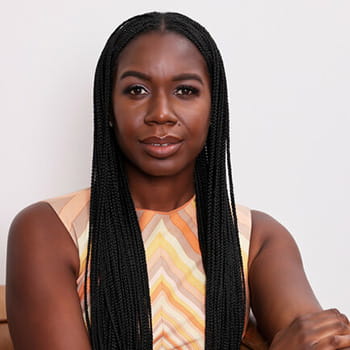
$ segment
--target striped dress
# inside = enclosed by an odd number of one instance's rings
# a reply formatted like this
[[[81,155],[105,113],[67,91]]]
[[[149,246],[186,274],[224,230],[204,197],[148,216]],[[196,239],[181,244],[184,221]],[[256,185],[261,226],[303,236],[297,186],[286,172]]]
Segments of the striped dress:
[[[186,349],[191,350],[204,349],[205,320],[205,278],[197,234],[195,198],[194,197],[178,208],[168,212],[161,212],[152,210],[136,209],[145,249],[150,292],[152,314],[153,346],[154,350]],[[83,311],[84,305],[84,277],[86,262],[89,227],[89,213],[90,189],[86,189],[63,196],[46,200],[53,208],[71,236],[78,250],[80,259],[80,268],[77,280],[77,290]],[[249,316],[249,300],[247,278],[248,268],[247,270],[251,223],[250,209],[242,206],[237,206],[239,233],[247,291],[247,304],[246,321]]]

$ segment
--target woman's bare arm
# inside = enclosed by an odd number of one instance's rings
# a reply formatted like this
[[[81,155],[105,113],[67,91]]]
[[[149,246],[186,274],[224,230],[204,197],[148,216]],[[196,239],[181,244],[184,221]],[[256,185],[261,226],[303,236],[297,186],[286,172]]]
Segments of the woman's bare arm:
[[[7,308],[10,332],[16,349],[57,350],[73,349],[78,350],[91,350],[83,319],[76,287],[76,280],[79,269],[79,258],[77,249],[63,224],[48,203],[40,202],[25,209],[17,215],[11,226],[8,240],[7,265]]]
[[[305,346],[313,346],[313,349],[338,349],[350,347],[350,329],[347,318],[336,310],[323,311],[314,294],[308,282],[304,271],[300,254],[295,242],[288,231],[279,223],[268,215],[258,211],[252,211],[252,219],[253,223],[249,265],[249,279],[252,307],[259,328],[264,335],[272,344],[274,349],[301,349]],[[337,345],[329,343],[341,342]]]

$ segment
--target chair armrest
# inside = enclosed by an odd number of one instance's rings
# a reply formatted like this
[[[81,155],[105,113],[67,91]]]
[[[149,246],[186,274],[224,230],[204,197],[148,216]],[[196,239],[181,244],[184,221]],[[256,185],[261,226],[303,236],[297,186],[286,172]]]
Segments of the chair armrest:
[[[0,285],[0,349],[3,350],[14,350],[13,346],[9,332],[7,320],[6,307],[6,300],[5,287],[4,285]]]

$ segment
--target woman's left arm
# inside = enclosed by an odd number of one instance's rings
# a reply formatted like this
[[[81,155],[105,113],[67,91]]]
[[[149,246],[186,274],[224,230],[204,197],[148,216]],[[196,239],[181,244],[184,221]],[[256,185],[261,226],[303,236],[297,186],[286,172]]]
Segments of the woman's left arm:
[[[288,231],[272,217],[264,213],[252,210],[252,233],[249,257],[249,281],[252,309],[257,321],[258,328],[271,344],[271,349],[300,349],[312,347],[312,349],[342,349],[350,346],[350,329],[348,319],[335,309],[323,311],[314,294],[309,284],[304,271],[299,251],[295,242]]]

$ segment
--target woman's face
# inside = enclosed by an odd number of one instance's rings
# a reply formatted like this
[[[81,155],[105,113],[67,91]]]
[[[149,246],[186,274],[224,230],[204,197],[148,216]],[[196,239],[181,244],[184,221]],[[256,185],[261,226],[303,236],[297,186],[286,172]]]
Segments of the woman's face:
[[[118,60],[113,95],[114,127],[116,137],[121,149],[126,157],[128,170],[135,170],[151,176],[170,176],[178,174],[186,169],[194,169],[195,160],[205,144],[209,126],[211,99],[210,94],[210,80],[205,60],[195,46],[188,39],[178,34],[169,32],[163,33],[151,32],[139,36],[131,41],[121,53]]]

